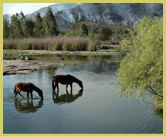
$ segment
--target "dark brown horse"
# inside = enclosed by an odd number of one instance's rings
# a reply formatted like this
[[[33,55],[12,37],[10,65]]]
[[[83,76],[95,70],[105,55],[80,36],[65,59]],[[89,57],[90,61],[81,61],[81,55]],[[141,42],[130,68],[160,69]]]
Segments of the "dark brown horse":
[[[14,88],[14,94],[16,98],[17,94],[18,94],[22,97],[24,98],[21,94],[20,92],[22,91],[27,92],[27,100],[29,97],[29,92],[31,95],[32,100],[33,98],[33,93],[31,92],[36,91],[38,93],[42,100],[43,100],[43,91],[37,87],[33,84],[31,83],[26,83],[20,82],[16,84]]]
[[[77,83],[83,90],[83,86],[82,81],[81,81],[73,76],[71,75],[55,75],[54,77],[53,75],[52,84],[52,89],[55,90],[57,88],[59,90],[58,82],[59,83],[66,85],[66,91],[68,86],[69,84],[71,88],[71,92],[72,90],[72,84],[75,83]]]

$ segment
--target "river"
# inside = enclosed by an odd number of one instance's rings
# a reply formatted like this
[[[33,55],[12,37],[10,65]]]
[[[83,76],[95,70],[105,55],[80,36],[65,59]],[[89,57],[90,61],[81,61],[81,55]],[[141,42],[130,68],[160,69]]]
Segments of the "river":
[[[118,78],[116,72],[120,64],[116,62],[116,58],[106,57],[100,57],[92,60],[88,60],[76,65],[66,65],[59,67],[52,67],[36,71],[29,74],[20,74],[3,76],[3,130],[4,134],[20,133],[27,134],[25,133],[58,134],[104,134],[126,134],[131,133],[135,134],[150,133],[150,134],[163,132],[163,119],[154,112],[153,105],[153,99],[148,99],[145,101],[139,99],[134,95],[132,96],[132,100],[118,96],[117,91],[121,89],[117,82]],[[52,76],[56,74],[70,74],[83,81],[84,88],[83,92],[80,92],[80,88],[77,84],[73,84],[73,91],[71,94],[69,85],[67,93],[64,85],[59,85],[60,88],[58,98],[52,91]],[[25,82],[31,82],[43,90],[44,100],[40,100],[39,96],[34,91],[34,99],[32,100],[23,99],[18,96],[15,100],[13,93],[14,85],[20,81]],[[26,97],[25,93],[21,94]],[[105,61],[106,59],[110,61]]]

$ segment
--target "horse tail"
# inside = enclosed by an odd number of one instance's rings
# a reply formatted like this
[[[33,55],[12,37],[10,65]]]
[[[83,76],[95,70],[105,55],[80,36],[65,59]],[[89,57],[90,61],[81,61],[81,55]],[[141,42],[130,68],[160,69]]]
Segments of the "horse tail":
[[[54,82],[55,81],[53,77],[52,82],[52,89],[54,90],[55,87]]]

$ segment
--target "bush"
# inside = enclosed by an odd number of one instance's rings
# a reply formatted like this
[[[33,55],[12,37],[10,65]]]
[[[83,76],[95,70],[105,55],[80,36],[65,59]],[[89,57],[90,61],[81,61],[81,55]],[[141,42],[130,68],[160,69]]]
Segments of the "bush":
[[[112,33],[111,29],[108,27],[102,27],[99,31],[100,36],[100,40],[104,41],[109,40],[109,37]]]
[[[97,51],[100,46],[99,43],[97,43],[93,41],[93,43],[92,41],[88,48],[89,51]]]
[[[132,45],[122,45],[128,47],[130,51],[124,58],[121,62],[120,67],[118,70],[118,76],[119,82],[121,86],[121,90],[119,93],[126,96],[131,97],[132,93],[133,93],[137,90],[138,91],[138,95],[142,97],[147,92],[162,98],[163,96],[163,19],[155,18],[156,19],[150,18],[143,18],[141,22],[134,27],[133,31],[131,31],[131,41],[125,43],[132,43]]]

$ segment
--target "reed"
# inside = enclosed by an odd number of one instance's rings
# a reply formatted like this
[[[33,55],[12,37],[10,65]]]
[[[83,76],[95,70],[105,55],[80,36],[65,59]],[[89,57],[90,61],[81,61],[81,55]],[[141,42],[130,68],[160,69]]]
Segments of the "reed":
[[[33,38],[15,39],[4,39],[3,44],[3,49],[11,49],[28,50],[49,50],[62,51],[60,50],[67,51],[93,51],[97,49],[93,47],[95,43],[91,39],[83,37],[49,37],[47,38]]]

